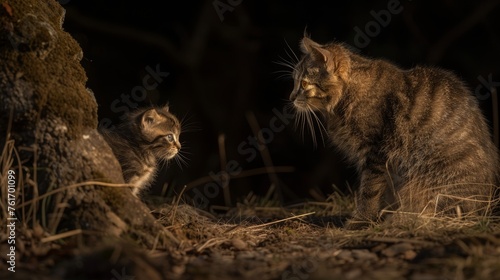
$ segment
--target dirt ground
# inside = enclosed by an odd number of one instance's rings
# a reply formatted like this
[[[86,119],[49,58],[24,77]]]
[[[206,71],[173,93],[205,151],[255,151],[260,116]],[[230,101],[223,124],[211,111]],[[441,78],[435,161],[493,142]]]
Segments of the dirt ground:
[[[0,265],[0,279],[7,279],[238,279],[273,279],[294,280],[317,279],[500,279],[500,217],[451,219],[437,218],[424,218],[414,214],[394,213],[390,221],[357,231],[344,230],[341,226],[350,207],[348,197],[341,200],[337,197],[325,203],[307,203],[290,208],[277,207],[263,203],[241,204],[218,216],[182,204],[149,204],[153,214],[164,227],[164,232],[158,233],[158,242],[154,248],[145,248],[132,238],[119,240],[113,239],[100,242],[95,246],[82,245],[79,239],[80,234],[93,235],[85,232],[64,238],[51,239],[41,228],[29,228],[19,229],[18,244],[23,243],[23,255],[16,268],[16,273],[8,272],[5,260]],[[5,252],[5,237],[3,232],[1,238],[2,252]],[[174,246],[164,246],[173,242]]]
[[[330,209],[324,205],[319,206],[304,205],[304,209],[260,208],[234,209],[230,215],[231,219],[208,226],[203,222],[192,222],[187,232],[204,234],[193,238],[199,240],[186,255],[186,261],[179,270],[179,278],[192,279],[233,279],[237,278],[254,279],[495,279],[500,278],[500,232],[498,224],[485,221],[465,219],[429,219],[419,218],[415,215],[403,215],[396,217],[389,223],[375,225],[368,229],[359,231],[348,231],[338,227],[344,219],[339,216],[328,215]],[[273,218],[258,219],[274,212]]]

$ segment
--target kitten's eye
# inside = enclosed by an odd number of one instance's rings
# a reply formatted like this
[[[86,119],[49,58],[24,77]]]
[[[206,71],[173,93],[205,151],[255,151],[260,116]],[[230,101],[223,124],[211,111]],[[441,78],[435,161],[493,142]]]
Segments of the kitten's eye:
[[[304,90],[309,84],[307,81],[303,80],[301,82],[301,86]]]
[[[166,138],[168,142],[173,142],[174,140],[174,135],[173,134],[170,134],[166,135]]]

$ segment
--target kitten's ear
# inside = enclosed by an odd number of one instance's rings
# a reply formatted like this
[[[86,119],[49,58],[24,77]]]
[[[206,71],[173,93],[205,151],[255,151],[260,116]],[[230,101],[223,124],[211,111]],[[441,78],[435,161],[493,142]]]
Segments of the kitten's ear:
[[[161,117],[157,112],[156,109],[152,108],[154,109],[150,109],[143,113],[141,120],[141,128],[146,129],[150,127],[159,121]]]
[[[328,50],[324,48],[319,44],[315,42],[309,38],[305,36],[302,40],[301,43],[301,49],[303,53],[307,54],[311,54],[315,59],[320,61],[327,62],[328,58],[331,55],[329,50]]]
[[[163,110],[167,112],[169,112],[169,106],[170,105],[166,104],[162,107],[162,111]]]

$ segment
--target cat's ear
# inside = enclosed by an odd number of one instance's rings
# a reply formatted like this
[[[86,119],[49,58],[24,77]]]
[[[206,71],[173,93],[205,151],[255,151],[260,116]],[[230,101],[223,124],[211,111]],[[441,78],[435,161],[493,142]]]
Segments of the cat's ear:
[[[301,46],[302,51],[306,54],[310,54],[316,61],[323,62],[329,72],[334,73],[338,73],[345,79],[349,74],[349,59],[344,49],[337,47],[332,50],[324,47],[305,36],[302,41]]]
[[[304,29],[303,36],[305,38],[310,38],[310,36],[307,31],[307,24]]]
[[[169,112],[169,104],[165,104],[161,109],[166,112]]]
[[[330,51],[324,48],[319,44],[315,42],[309,38],[305,36],[302,40],[301,43],[301,49],[303,53],[307,54],[311,54],[316,60],[324,62],[327,62],[329,57],[331,56]]]
[[[301,41],[300,47],[303,53],[306,54],[307,54],[311,52],[313,48],[317,48],[321,46],[308,37],[309,36],[304,35],[303,39]]]
[[[141,120],[141,128],[146,129],[150,127],[156,123],[161,119],[161,117],[156,110],[156,109],[152,108],[154,109],[150,109],[143,113]]]

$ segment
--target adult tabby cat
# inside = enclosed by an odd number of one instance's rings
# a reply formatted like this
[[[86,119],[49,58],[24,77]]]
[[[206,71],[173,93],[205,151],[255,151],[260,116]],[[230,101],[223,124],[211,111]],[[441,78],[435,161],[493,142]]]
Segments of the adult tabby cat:
[[[123,175],[126,182],[134,185],[133,194],[137,195],[141,190],[150,185],[157,171],[158,161],[167,161],[179,155],[181,147],[179,140],[179,136],[181,132],[181,125],[177,118],[169,112],[169,106],[139,109],[128,115],[124,122],[112,129],[107,130],[101,129],[101,133],[112,149],[122,168]]]
[[[487,214],[498,177],[498,153],[491,139],[487,124],[475,99],[461,81],[452,73],[436,68],[420,67],[404,70],[386,61],[366,58],[351,51],[344,45],[336,43],[321,45],[304,36],[301,43],[302,57],[293,68],[294,87],[290,97],[299,117],[308,118],[310,123],[316,112],[320,112],[326,119],[326,128],[331,142],[343,152],[349,161],[355,165],[360,177],[360,187],[356,197],[356,209],[351,220],[347,223],[347,228],[356,229],[378,220],[381,210],[389,205],[403,211],[426,214],[475,214],[482,215]]]

